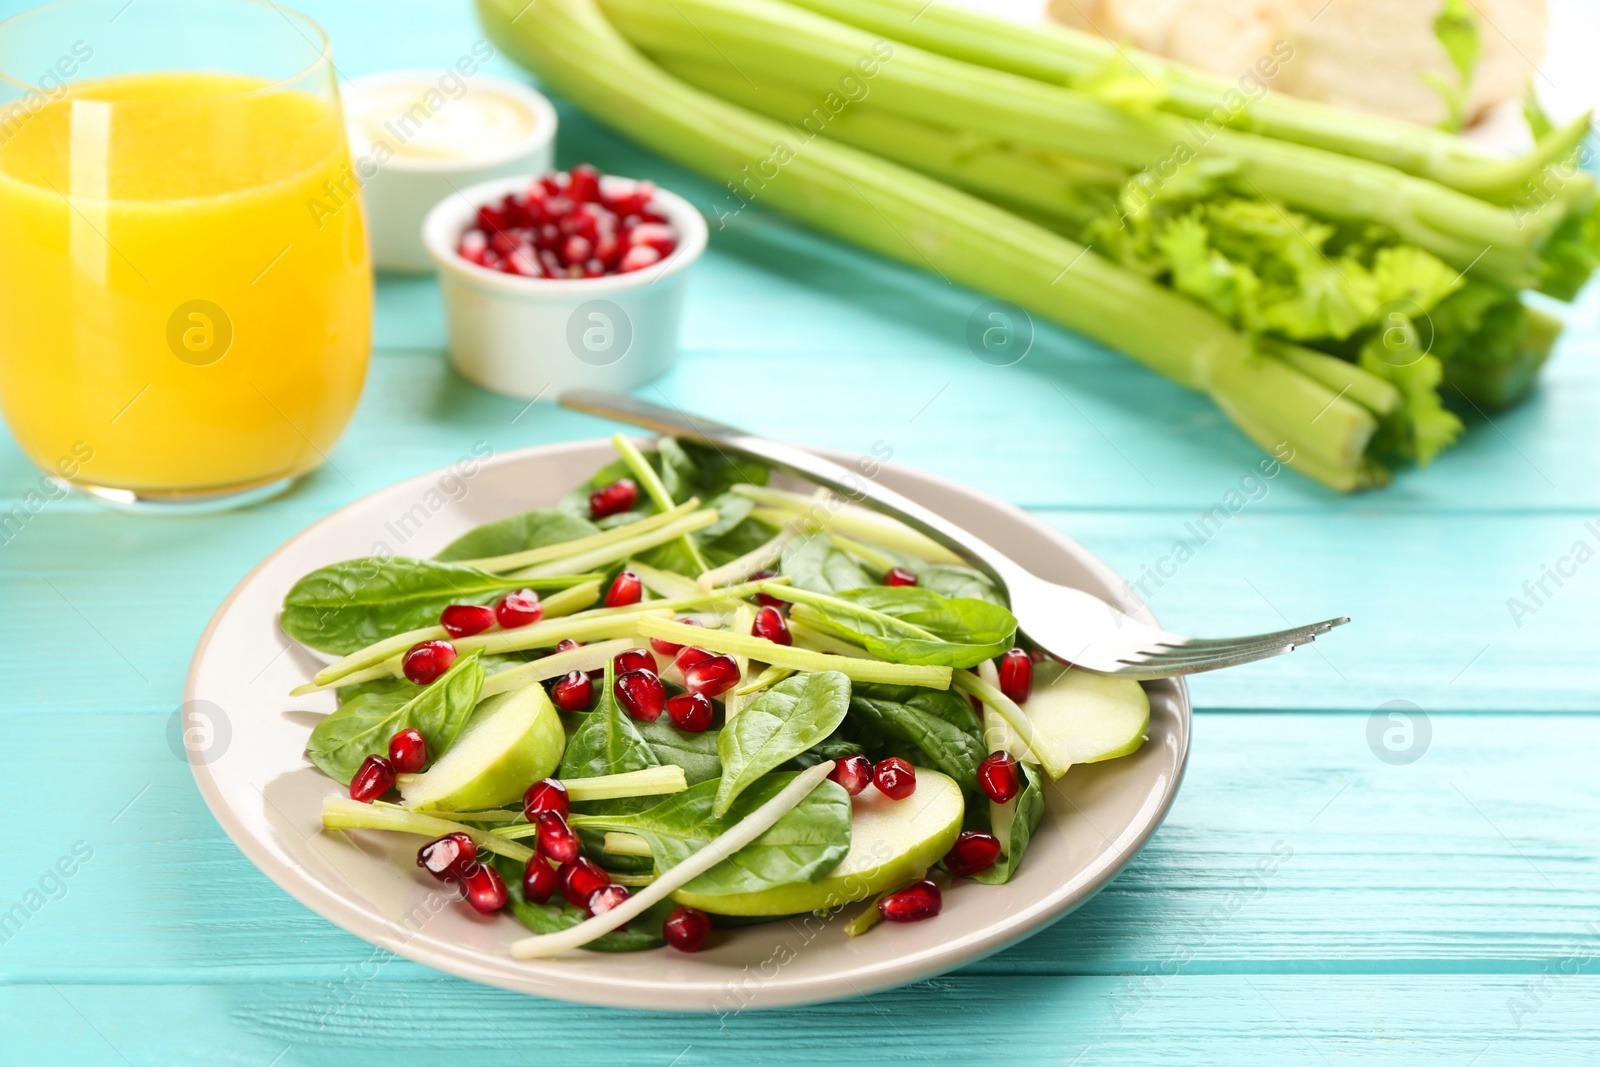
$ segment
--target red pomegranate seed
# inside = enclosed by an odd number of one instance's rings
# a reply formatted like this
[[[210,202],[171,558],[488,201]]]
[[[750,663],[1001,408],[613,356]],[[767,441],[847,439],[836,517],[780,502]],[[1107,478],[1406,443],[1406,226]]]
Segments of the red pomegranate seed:
[[[607,206],[614,212],[620,215],[637,214],[645,210],[653,198],[655,187],[651,181],[638,181],[625,191],[604,198]]]
[[[417,852],[417,865],[428,871],[432,876],[441,881],[459,877],[476,861],[477,845],[467,833],[457,832],[442,836],[422,846]]]
[[[992,866],[1000,857],[1002,850],[999,841],[991,834],[973,831],[960,833],[955,844],[943,859],[945,865],[955,876],[971,876]]]
[[[487,606],[457,604],[448,606],[441,612],[440,623],[452,637],[464,637],[484,632],[495,625],[495,611]]]
[[[594,687],[592,681],[585,672],[574,670],[553,684],[550,695],[552,701],[558,709],[570,712],[586,711],[592,706],[594,698]]]
[[[654,265],[662,259],[661,253],[651,247],[644,245],[632,247],[623,255],[619,263],[619,271],[624,274],[644,269]]]
[[[365,803],[370,803],[383,795],[393,786],[395,779],[395,771],[389,760],[380,756],[372,755],[365,759],[352,779],[349,788],[349,795],[354,800]]]
[[[638,486],[632,479],[623,478],[593,492],[588,499],[591,518],[597,520],[631,510],[636,502],[638,494]]]
[[[942,906],[942,896],[936,884],[924,878],[880,899],[878,905],[879,913],[886,921],[904,923],[921,921],[938,915]]]
[[[833,769],[828,775],[829,779],[843,787],[850,796],[859,795],[873,779],[873,765],[865,756],[860,754],[846,757],[837,761]]]
[[[568,265],[581,264],[591,258],[593,247],[592,241],[586,237],[578,234],[574,234],[566,238],[562,246],[562,257]]]
[[[641,581],[635,573],[630,571],[622,571],[616,576],[605,597],[604,606],[610,608],[628,606],[639,603],[642,599],[643,590]]]
[[[428,685],[450,668],[457,656],[456,649],[448,640],[433,640],[418,643],[408,650],[402,661],[402,671],[409,680],[419,685]]]
[[[474,863],[462,875],[460,880],[467,903],[476,911],[486,914],[495,912],[506,905],[508,894],[504,881],[495,869],[487,864]]]
[[[776,608],[781,611],[788,608],[788,603],[766,593],[759,592],[754,595],[761,606]],[[778,571],[768,569],[759,571],[750,576],[749,581],[762,581],[779,577]]]
[[[558,878],[556,869],[542,856],[534,855],[527,860],[521,884],[524,898],[533,903],[542,904],[548,902],[557,887]]]
[[[600,200],[600,182],[598,170],[589,164],[579,164],[570,171],[567,189],[568,195],[573,199],[580,202],[594,202]]]
[[[421,770],[427,761],[427,747],[422,734],[416,728],[406,728],[391,736],[388,747],[390,763],[397,773],[415,773]]]
[[[627,887],[615,884],[610,884],[595,891],[587,901],[586,908],[591,915],[598,915],[613,909],[626,901],[629,897],[630,893]],[[625,924],[618,929],[627,928]]]
[[[674,909],[663,923],[662,932],[667,944],[680,952],[700,952],[711,929],[711,920],[707,914],[696,909],[680,906]]]
[[[671,720],[678,728],[688,732],[704,732],[713,722],[714,708],[709,698],[699,693],[683,693],[671,697],[666,704],[666,710]]]
[[[786,619],[780,610],[774,607],[764,606],[757,611],[751,630],[752,635],[786,646],[792,645],[792,639]]]
[[[737,663],[732,656],[725,655],[715,655],[683,671],[684,685],[691,692],[713,697],[721,694],[738,683],[741,677]]]
[[[650,643],[651,647],[658,653],[664,656],[676,656],[684,646],[680,644],[674,643],[658,638],[651,638]],[[702,625],[698,619],[690,617],[676,620],[686,625],[697,626]]]
[[[904,586],[916,586],[918,582],[918,576],[902,568],[896,567],[885,574],[883,581],[884,585],[893,587]]]
[[[552,778],[546,778],[530,786],[526,791],[523,798],[523,812],[529,822],[535,822],[540,812],[553,811],[564,818],[570,813],[570,803],[567,788],[559,781]]]
[[[1001,657],[999,668],[999,687],[1004,695],[1017,704],[1021,704],[1027,700],[1030,694],[1033,680],[1033,662],[1027,652],[1019,648],[1012,648]]]
[[[1015,797],[1021,787],[1016,762],[1007,752],[995,752],[980,762],[977,769],[977,778],[980,789],[994,803],[1003,804]]]
[[[656,661],[649,651],[642,648],[635,648],[626,650],[616,655],[613,660],[614,673],[619,676],[630,671],[639,670],[654,674],[658,673]]]
[[[660,717],[666,702],[665,688],[654,671],[630,670],[617,677],[614,684],[614,694],[623,708],[633,718],[645,721],[654,721]]]
[[[597,890],[611,883],[610,875],[587,857],[580,857],[562,866],[558,874],[558,883],[564,897],[576,907],[586,908],[589,899]]]
[[[529,589],[525,589],[503,596],[494,606],[494,617],[502,629],[513,629],[539,622],[543,615],[543,608],[537,593]]]
[[[579,855],[579,840],[575,831],[568,825],[564,816],[557,811],[548,810],[537,813],[535,821],[537,829],[535,839],[537,852],[548,857],[558,863],[565,864],[573,862]]]
[[[631,246],[647,246],[655,250],[660,257],[665,257],[673,251],[676,245],[675,235],[669,226],[653,223],[641,223],[630,231],[628,239]]]
[[[570,639],[564,639],[555,646],[555,652],[566,652],[574,650],[583,646],[580,642]]]
[[[912,795],[916,788],[915,769],[906,761],[898,757],[889,757],[875,764],[873,771],[873,781],[880,791],[894,800],[902,800]]]
[[[685,646],[675,655],[674,664],[682,675],[696,666],[712,658],[713,654],[706,650],[697,646]]]

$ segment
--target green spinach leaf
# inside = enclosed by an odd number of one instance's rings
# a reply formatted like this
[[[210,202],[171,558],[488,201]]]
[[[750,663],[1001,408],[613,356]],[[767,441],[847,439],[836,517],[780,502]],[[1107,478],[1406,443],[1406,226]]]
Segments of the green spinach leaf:
[[[987,754],[982,738],[981,724],[964,696],[954,691],[941,691],[918,687],[875,684],[863,684],[855,686],[850,703],[851,714],[882,735],[915,746],[926,756],[927,763],[955,780],[965,793],[972,794],[977,791],[976,767]]]
[[[608,663],[603,679],[603,686],[596,708],[586,714],[568,742],[557,774],[562,778],[581,778],[628,772],[658,766],[661,762],[652,746],[641,736],[636,723],[620,706],[614,697],[614,671]],[[602,835],[579,829],[585,853],[612,870],[649,870],[650,862],[641,858],[604,855]],[[646,796],[589,801],[572,804],[572,811],[595,814],[639,811],[652,805],[658,798]]]
[[[841,724],[849,708],[851,688],[849,678],[837,671],[796,674],[766,690],[721,729],[717,752],[724,768],[715,802],[716,815],[727,813],[740,793],[768,772],[822,741]]]
[[[813,882],[835,868],[849,850],[851,806],[848,794],[834,783],[826,781],[749,845],[684,885],[687,891],[720,895],[755,892],[794,882]],[[765,775],[751,784],[728,811],[718,816],[714,810],[720,782],[708,781],[674,795],[644,811],[617,815],[573,815],[573,826],[587,829],[634,833],[649,840],[656,865],[663,872],[687,859],[763,805],[795,777],[794,771]]]
[[[817,621],[837,635],[860,644],[875,655],[897,663],[971,668],[1012,648],[1017,620],[1004,606],[973,598],[950,599],[918,587],[869,586],[828,595],[802,589],[776,589],[772,595],[810,608],[803,618]]]
[[[442,756],[456,740],[476,706],[484,677],[483,665],[475,652],[459,657],[449,670],[425,688],[406,683],[413,695],[403,700],[405,691],[396,688],[370,689],[356,694],[313,728],[305,752],[307,758],[327,775],[347,785],[368,755],[387,755],[389,739],[401,729],[416,728],[424,735],[432,760]]]
[[[720,731],[715,730],[693,733],[680,730],[666,716],[651,722],[638,721],[633,724],[662,764],[674,764],[684,769],[687,782],[691,786],[720,777],[722,769],[717,750]]]
[[[434,557],[441,562],[495,557],[579,539],[600,532],[599,528],[585,518],[557,509],[536,509],[480,526],[457,538]]]
[[[789,578],[795,587],[820,593],[834,593],[875,585],[873,579],[853,557],[834,547],[826,534],[820,533],[794,539],[783,550],[779,570]]]
[[[587,912],[568,903],[558,895],[545,905],[527,901],[521,887],[523,864],[496,856],[494,861],[507,886],[510,909],[514,917],[535,934],[555,933],[576,925],[589,917]],[[647,909],[637,918],[621,929],[605,934],[583,946],[588,950],[608,952],[640,951],[658,947],[663,943],[662,924],[676,905],[669,897]]]
[[[1003,805],[991,805],[991,822],[994,834],[1002,842],[1002,857],[993,865],[973,877],[981,883],[994,885],[1006,883],[1016,873],[1034,831],[1041,820],[1044,811],[1043,776],[1036,765],[1020,761],[1018,765],[1023,781],[1022,789],[1012,800]]]

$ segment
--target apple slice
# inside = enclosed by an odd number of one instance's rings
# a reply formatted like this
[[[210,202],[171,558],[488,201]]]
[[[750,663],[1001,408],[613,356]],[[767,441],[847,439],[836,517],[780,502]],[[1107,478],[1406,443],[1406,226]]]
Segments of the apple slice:
[[[906,883],[939,861],[952,847],[961,828],[965,805],[959,788],[952,779],[934,770],[918,766],[916,791],[907,799],[895,802],[872,786],[852,800],[851,848],[833,871],[815,883],[793,883],[758,892],[712,896],[680,890],[672,895],[678,903],[716,914],[742,916],[779,916],[834,908]]]
[[[1034,688],[1023,709],[1042,744],[1049,744],[1055,757],[1063,766],[1104,761],[1133,753],[1143,744],[1149,721],[1149,700],[1141,684],[1130,679],[1104,676],[1070,668],[1048,659],[1035,665]],[[993,748],[1004,748],[1016,758],[1038,763],[1037,757],[1011,731],[1003,729],[989,739]],[[996,715],[992,729],[1005,726]]]
[[[409,809],[465,811],[489,808],[519,800],[529,785],[555,772],[565,746],[565,735],[558,716],[540,683],[535,682],[513,691],[488,698],[480,704],[455,744],[426,772],[401,779],[401,792],[404,805]]]

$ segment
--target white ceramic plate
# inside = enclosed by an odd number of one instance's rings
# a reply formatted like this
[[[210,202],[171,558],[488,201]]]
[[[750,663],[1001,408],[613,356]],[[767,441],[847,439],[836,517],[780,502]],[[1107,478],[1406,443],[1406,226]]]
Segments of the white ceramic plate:
[[[549,506],[615,455],[606,441],[587,441],[521,451],[419,476],[371,494],[310,527],[258,565],[221,605],[198,645],[187,680],[185,725],[191,765],[200,790],[224,830],[263,872],[313,911],[376,945],[451,974],[513,990],[598,1005],[725,1013],[846,998],[936,975],[1004,948],[1073,910],[1106,884],[1147,841],[1174,799],[1186,761],[1190,717],[1188,692],[1180,681],[1152,683],[1149,741],[1135,756],[1074,769],[1048,790],[1048,812],[1014,881],[998,888],[960,881],[946,894],[943,914],[920,924],[882,924],[865,937],[847,938],[841,928],[859,904],[826,921],[806,916],[717,933],[710,948],[691,956],[667,949],[621,954],[583,953],[555,960],[513,961],[506,946],[528,932],[508,916],[479,918],[414,865],[420,839],[398,834],[321,832],[320,801],[343,790],[307,764],[301,754],[310,726],[335,706],[331,693],[296,699],[285,695],[317,669],[313,658],[281,634],[275,621],[283,595],[300,576],[320,565],[383,550],[428,556],[474,525],[538,506]],[[1080,546],[1014,507],[927,474],[886,464],[878,477],[886,484],[949,516],[1044,577],[1107,596],[1122,588],[1114,573]]]

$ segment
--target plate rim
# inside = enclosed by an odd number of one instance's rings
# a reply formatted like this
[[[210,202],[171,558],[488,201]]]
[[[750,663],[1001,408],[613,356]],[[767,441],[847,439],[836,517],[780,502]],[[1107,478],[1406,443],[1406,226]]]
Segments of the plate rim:
[[[935,977],[999,953],[1065,917],[1097,895],[1146,845],[1168,815],[1186,774],[1193,729],[1193,706],[1185,677],[1165,679],[1175,687],[1176,750],[1173,771],[1153,809],[1126,845],[1098,869],[1089,884],[1072,893],[1065,884],[977,932],[890,960],[767,984],[759,1001],[742,1004],[738,1011],[800,1007],[866,995]],[[418,945],[399,933],[400,928],[337,894],[296,865],[284,863],[238,819],[223,796],[204,754],[189,752],[187,760],[205,805],[229,839],[260,872],[296,901],[339,928],[400,957],[459,978],[523,994],[605,1007],[639,1008],[640,999],[627,993],[647,989],[683,989],[674,983],[630,981],[604,984],[576,981],[541,983],[541,972],[530,968],[528,982],[481,969],[482,953],[475,949],[452,953]],[[383,485],[345,504],[298,531],[262,558],[237,582],[215,610],[197,642],[184,680],[184,704],[197,700],[196,684],[202,660],[235,602],[270,564],[324,527],[332,525],[376,495],[407,486],[429,485],[451,469],[448,465]],[[926,479],[983,501],[1015,522],[1032,528],[1110,586],[1124,586],[1129,613],[1152,626],[1159,625],[1151,610],[1109,565],[1078,542],[1019,507],[966,484],[901,462],[873,460],[879,467]],[[536,458],[588,450],[611,443],[602,437],[535,445],[496,454],[484,460],[485,465],[514,465]],[[676,1003],[650,1003],[650,1010],[715,1015],[714,1006]],[[849,466],[865,458],[860,454],[822,448],[806,449]],[[842,981],[850,987],[844,993],[835,987]]]

